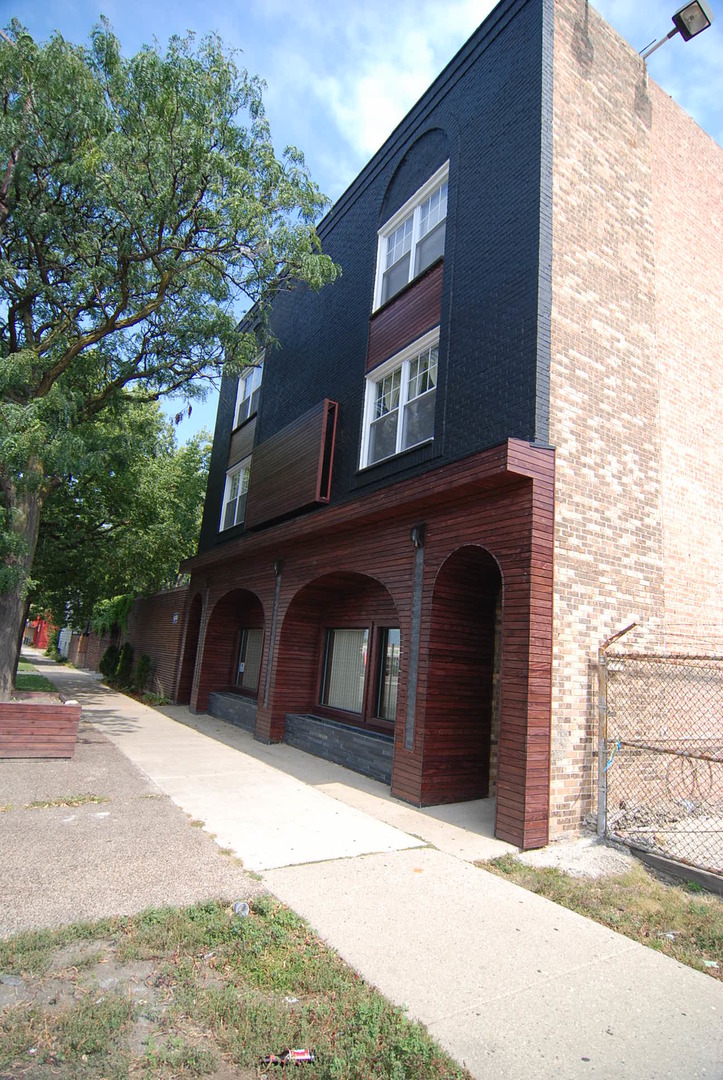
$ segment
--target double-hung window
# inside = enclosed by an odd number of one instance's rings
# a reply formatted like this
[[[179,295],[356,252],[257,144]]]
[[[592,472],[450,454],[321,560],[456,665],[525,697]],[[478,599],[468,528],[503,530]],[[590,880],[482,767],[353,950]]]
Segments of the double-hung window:
[[[235,412],[234,427],[237,427],[257,412],[263,372],[263,362],[260,358],[258,363],[244,372],[239,379]]]
[[[435,394],[437,381],[439,329],[438,327],[371,372],[367,381],[361,463],[362,468],[432,439],[434,435]]]
[[[227,472],[223,506],[220,529],[225,530],[244,521],[250,469],[250,458],[235,466]]]
[[[380,230],[374,308],[381,306],[444,253],[447,209],[449,164],[445,163],[427,182]]]

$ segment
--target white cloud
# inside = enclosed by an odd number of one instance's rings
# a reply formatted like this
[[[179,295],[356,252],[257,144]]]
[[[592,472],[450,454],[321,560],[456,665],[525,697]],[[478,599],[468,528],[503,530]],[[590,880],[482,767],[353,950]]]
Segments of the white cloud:
[[[273,76],[269,75],[270,92],[275,102],[295,100],[298,108],[324,109],[359,167],[375,151],[493,6],[493,0],[458,0],[442,5],[426,0],[402,0],[392,8],[381,0],[341,7],[320,3],[291,4],[286,0],[269,0],[255,9],[256,18],[277,23],[284,28],[272,47]]]

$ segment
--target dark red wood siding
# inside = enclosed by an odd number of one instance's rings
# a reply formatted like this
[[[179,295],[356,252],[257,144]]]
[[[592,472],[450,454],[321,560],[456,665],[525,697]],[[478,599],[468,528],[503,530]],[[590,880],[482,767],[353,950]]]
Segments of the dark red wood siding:
[[[428,331],[439,325],[441,312],[443,261],[435,265],[374,315],[370,322],[367,361],[367,371],[394,355]]]
[[[416,805],[471,797],[485,782],[488,705],[473,712],[471,703],[475,685],[489,683],[495,589],[498,583],[489,558],[494,558],[503,584],[499,746],[497,772],[497,835],[526,848],[546,844],[548,833],[552,634],[552,575],[554,452],[512,439],[498,447],[358,499],[241,538],[190,561],[195,581],[208,581],[207,611],[234,587],[252,590],[261,598],[266,615],[266,634],[260,681],[263,687],[271,655],[268,701],[259,693],[256,734],[261,740],[282,740],[286,713],[316,701],[321,660],[319,627],[352,593],[340,587],[343,575],[364,575],[378,583],[376,598],[388,596],[396,611],[403,644],[391,793]],[[424,553],[419,660],[412,749],[404,747],[415,556],[409,532],[422,521],[427,526]],[[471,652],[462,644],[447,646],[447,628],[459,621],[480,637],[480,649]],[[274,601],[275,563],[280,572],[275,641],[271,642],[270,619]],[[469,571],[481,609],[476,612],[460,586]],[[205,662],[220,649],[216,633],[199,642]],[[192,703],[201,708],[213,680],[204,678],[195,689]],[[462,759],[474,749],[477,759],[455,773],[449,762]],[[456,667],[461,679],[450,676]]]
[[[265,624],[264,609],[258,596],[246,589],[235,589],[228,592],[217,601],[210,610],[205,635],[204,648],[196,692],[196,708],[206,708],[210,691],[230,689],[234,684],[235,668],[240,640],[240,629],[245,628],[263,628]]]
[[[433,591],[428,665],[429,675],[426,700],[422,802],[430,804],[486,797],[489,792],[489,774],[495,615],[498,590],[502,587],[499,570],[491,556],[481,547],[467,546],[451,555],[440,570]]]
[[[0,703],[0,758],[71,758],[74,753],[81,710],[80,705],[60,704],[20,703]]]
[[[325,628],[348,627],[397,626],[399,617],[393,601],[386,589],[374,578],[357,574],[339,573],[325,576],[301,589],[295,595],[284,618],[279,647],[279,659],[276,670],[273,708],[265,725],[265,734],[272,740],[283,738],[284,717],[290,712],[313,712],[319,705],[320,679]],[[355,723],[354,714],[342,718]],[[372,664],[371,641],[368,663]]]
[[[228,469],[251,455],[253,449],[256,425],[256,417],[254,417],[235,430],[231,436],[230,449],[228,463]]]
[[[244,525],[249,528],[320,502],[328,501],[331,475],[336,416],[336,402],[324,401],[255,448],[252,461]]]

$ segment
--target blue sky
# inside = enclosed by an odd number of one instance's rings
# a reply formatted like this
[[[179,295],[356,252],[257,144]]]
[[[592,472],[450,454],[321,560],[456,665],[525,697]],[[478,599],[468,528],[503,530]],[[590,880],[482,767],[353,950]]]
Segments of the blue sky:
[[[83,42],[101,13],[109,18],[127,55],[156,38],[162,47],[172,33],[217,31],[228,45],[242,50],[241,64],[267,81],[266,106],[277,148],[293,143],[303,151],[312,175],[326,195],[336,198],[496,3],[487,0],[350,0],[228,0],[223,4],[183,0],[162,4],[147,0],[0,0],[0,25],[16,14],[36,39],[44,40],[57,30],[70,40]],[[719,144],[723,146],[723,0],[709,0],[716,19],[710,29],[686,45],[678,35],[649,58],[650,76],[680,103]],[[592,5],[638,52],[672,28],[671,16],[684,0],[599,0]],[[213,429],[216,404],[213,394],[204,405],[195,403],[192,419],[183,421],[177,434],[184,440],[201,426]]]

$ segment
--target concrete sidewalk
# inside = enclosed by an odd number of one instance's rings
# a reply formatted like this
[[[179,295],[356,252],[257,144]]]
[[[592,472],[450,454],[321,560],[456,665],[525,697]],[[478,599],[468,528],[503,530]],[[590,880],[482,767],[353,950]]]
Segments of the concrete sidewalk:
[[[204,821],[223,847],[232,848],[248,868],[260,871],[267,887],[301,915],[369,981],[423,1022],[442,1045],[479,1078],[598,1077],[637,1080],[723,1078],[723,990],[720,983],[473,866],[473,861],[512,849],[491,837],[491,803],[483,802],[420,811],[395,801],[383,786],[284,746],[263,746],[238,729],[178,707],[154,710],[102,688],[92,675],[53,665],[34,654],[32,659],[66,695],[80,699],[85,715],[186,812]]]

